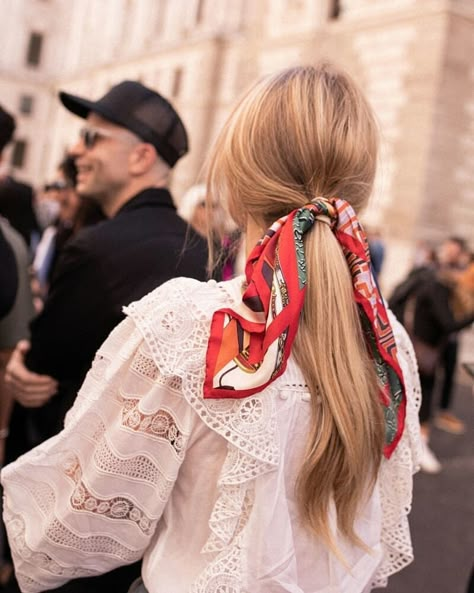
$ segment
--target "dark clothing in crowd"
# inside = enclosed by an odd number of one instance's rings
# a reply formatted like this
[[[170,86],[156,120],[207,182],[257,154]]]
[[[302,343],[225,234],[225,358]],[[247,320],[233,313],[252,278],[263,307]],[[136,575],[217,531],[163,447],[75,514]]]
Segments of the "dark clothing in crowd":
[[[420,422],[425,423],[430,419],[435,380],[436,369],[440,360],[441,354],[446,345],[450,333],[460,330],[474,322],[474,314],[457,320],[453,314],[450,302],[452,289],[435,277],[434,272],[431,278],[427,279],[416,291],[413,316],[413,326],[408,328],[412,335],[415,352],[418,360],[422,393],[422,401],[420,411]]]
[[[373,239],[369,239],[368,244],[371,261],[372,265],[372,269],[376,277],[379,277],[381,272],[385,256],[385,247],[383,241],[379,238],[375,238]]]
[[[18,281],[18,277],[15,258],[13,251],[6,239],[1,229],[0,230],[0,315],[0,319],[4,317],[10,310],[14,304],[17,290]]]
[[[453,314],[450,303],[451,293],[451,289],[433,276],[432,279],[427,281],[417,290],[413,324],[413,334],[428,344],[437,347],[444,346],[449,334],[464,328],[474,321],[474,315],[470,315],[457,320]]]
[[[57,231],[54,240],[53,250],[49,264],[49,268],[47,274],[47,278],[48,284],[50,284],[55,272],[61,253],[68,242],[82,229],[106,220],[106,218],[99,206],[86,198],[82,198],[82,202],[74,222],[66,224],[62,222],[57,222]]]
[[[431,282],[434,278],[435,272],[431,267],[421,266],[411,270],[405,280],[396,286],[388,302],[391,310],[397,318],[399,322],[406,326],[407,322],[405,315],[406,307],[410,300],[415,297],[418,290],[427,282]]]
[[[449,338],[441,354],[440,362],[444,372],[443,380],[441,388],[440,409],[444,411],[450,409],[455,381],[455,373],[457,364],[459,345],[456,332],[449,337]]]
[[[18,342],[23,339],[28,339],[29,335],[29,324],[35,314],[33,303],[33,298],[30,284],[29,263],[29,253],[26,244],[21,236],[10,224],[5,218],[0,217],[0,229],[11,248],[14,255],[18,280],[18,285],[14,305],[6,316],[0,320],[0,355],[4,355],[4,363],[8,358],[10,351],[13,350]],[[0,401],[2,401],[3,382],[0,380]]]
[[[0,215],[4,216],[10,223],[22,236],[28,246],[30,246],[35,232],[39,237],[40,230],[39,226],[33,205],[33,191],[31,186],[20,182],[10,177],[5,177],[0,182]]]

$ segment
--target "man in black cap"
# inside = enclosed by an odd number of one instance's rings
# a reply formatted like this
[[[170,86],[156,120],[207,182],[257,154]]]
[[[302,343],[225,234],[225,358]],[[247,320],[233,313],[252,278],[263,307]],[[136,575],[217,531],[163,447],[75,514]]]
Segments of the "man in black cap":
[[[190,230],[177,214],[167,186],[171,169],[188,148],[186,130],[176,111],[163,97],[137,82],[125,81],[112,88],[103,98],[94,102],[62,92],[59,98],[69,110],[86,120],[86,126],[81,131],[79,140],[72,150],[78,170],[77,190],[80,195],[89,196],[98,202],[109,219],[82,231],[66,246],[59,260],[42,313],[31,323],[31,343],[19,342],[7,369],[7,379],[18,402],[31,413],[29,420],[36,432],[34,445],[59,432],[66,412],[71,405],[99,346],[123,318],[122,307],[146,294],[160,284],[176,276],[187,276],[202,280],[206,277],[207,247],[204,241]],[[73,581],[56,591],[125,592],[139,569],[135,566],[122,568],[101,577]],[[12,459],[21,452],[18,448],[8,456]]]
[[[10,223],[22,236],[28,247],[33,247],[34,241],[39,237],[40,231],[33,205],[33,191],[31,186],[16,180],[10,175],[4,174],[0,176],[0,215],[4,216]],[[12,140],[16,125],[13,116],[0,106],[0,163],[2,160],[2,154],[4,149]]]

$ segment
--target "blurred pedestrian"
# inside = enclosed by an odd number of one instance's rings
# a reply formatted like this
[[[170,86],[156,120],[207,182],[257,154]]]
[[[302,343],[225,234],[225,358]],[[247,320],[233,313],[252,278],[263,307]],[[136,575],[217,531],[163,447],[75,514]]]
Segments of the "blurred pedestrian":
[[[379,229],[372,229],[368,234],[368,243],[372,266],[375,276],[378,279],[381,273],[385,257],[385,244],[383,240],[382,235]]]
[[[465,241],[457,237],[449,237],[440,244],[438,250],[431,252],[427,245],[422,246],[423,258],[417,258],[418,265],[411,270],[406,279],[396,286],[389,300],[389,305],[399,321],[405,326],[413,340],[419,366],[422,392],[422,403],[420,411],[423,444],[421,462],[422,470],[432,474],[441,471],[441,464],[428,444],[433,417],[435,425],[456,434],[461,434],[464,430],[464,424],[451,411],[458,343],[458,332],[472,324],[472,316],[468,306],[454,304],[456,293],[456,279],[460,272],[459,260],[466,247]],[[433,396],[439,371],[443,373],[441,404],[441,411],[434,416]]]
[[[144,556],[142,579],[129,590],[142,593],[310,591],[367,592],[413,559],[407,519],[418,448],[417,400],[419,387],[411,344],[402,327],[387,312],[371,271],[366,238],[355,214],[369,201],[377,160],[377,127],[368,104],[351,79],[333,67],[323,66],[290,69],[261,80],[242,98],[222,131],[211,157],[208,188],[212,199],[226,199],[237,223],[247,231],[246,277],[219,283],[177,278],[126,309],[128,315],[100,349],[62,433],[3,470],[7,522],[19,580],[32,593],[60,585],[73,576],[104,572]],[[94,176],[91,163],[84,171],[83,184]]]
[[[0,215],[4,216],[10,223],[21,235],[25,241],[31,253],[34,253],[40,232],[39,226],[34,208],[34,196],[31,186],[20,182],[10,175],[7,170],[3,170],[0,174]],[[2,162],[2,154],[4,149],[12,140],[16,125],[13,116],[0,106],[0,165]]]
[[[38,245],[33,263],[33,269],[38,285],[38,295],[44,300],[59,257],[65,244],[82,228],[106,219],[99,205],[88,197],[82,197],[77,194],[76,187],[77,170],[74,157],[68,155],[59,164],[54,180],[46,184],[43,191],[49,198],[57,203],[58,207],[56,220],[45,229]]]
[[[11,424],[10,420],[13,402],[10,390],[6,387],[4,378],[6,366],[18,340],[29,338],[28,325],[34,314],[33,299],[30,287],[29,265],[30,261],[28,248],[23,238],[10,224],[6,219],[0,216],[0,231],[13,251],[16,268],[16,275],[18,280],[16,294],[12,308],[6,316],[0,319],[0,467],[4,465],[6,444],[10,431],[16,429]],[[0,526],[0,589],[12,575],[12,566],[9,559],[5,559],[6,537],[4,530]],[[0,284],[6,280],[2,276]],[[0,262],[0,267],[4,264]]]
[[[228,280],[244,270],[242,265],[237,273],[243,244],[241,234],[226,211],[223,204],[209,198],[205,184],[198,184],[191,187],[183,196],[178,207],[178,214],[193,227],[196,232],[203,237],[211,236],[212,249],[215,261],[211,274],[215,280]]]
[[[433,397],[438,366],[443,352],[448,342],[450,334],[457,332],[474,322],[474,311],[463,310],[456,316],[453,309],[453,302],[454,290],[452,281],[447,278],[446,274],[438,271],[429,278],[417,289],[412,306],[412,317],[407,324],[407,329],[412,337],[419,368],[422,393],[422,402],[420,410],[420,417],[423,445],[423,450],[420,462],[423,470],[429,473],[438,473],[442,466],[429,446],[429,440],[433,408]]]
[[[181,119],[169,102],[156,92],[137,82],[125,81],[113,87],[99,100],[93,101],[62,92],[60,98],[66,108],[87,121],[79,140],[71,150],[78,170],[76,188],[78,195],[95,199],[109,219],[84,229],[65,245],[57,264],[43,310],[31,323],[31,344],[20,342],[7,367],[7,379],[17,401],[29,410],[34,441],[41,442],[61,430],[65,414],[71,405],[99,346],[109,333],[124,317],[123,306],[140,298],[165,281],[176,276],[186,276],[202,280],[206,278],[207,248],[204,240],[192,235],[185,245],[187,227],[177,214],[168,187],[171,169],[188,150],[187,134]],[[86,590],[90,593],[97,591],[126,591],[130,580],[139,572],[139,566],[135,565],[96,579],[67,585],[63,591]],[[81,569],[68,575],[88,574]]]
[[[34,315],[33,298],[30,286],[29,263],[29,252],[23,237],[14,229],[6,219],[0,216],[0,229],[11,247],[15,257],[18,281],[18,285],[14,305],[8,314],[0,322],[0,466],[3,465],[6,439],[9,433],[11,408],[12,404],[11,393],[6,388],[4,382],[4,372],[9,359],[18,341],[29,337],[29,324]]]
[[[440,405],[438,412],[434,418],[434,422],[437,427],[453,434],[463,434],[465,430],[464,422],[452,412],[452,408],[454,396],[455,376],[458,361],[459,343],[459,332],[452,332],[448,337],[440,355],[439,368],[442,372]],[[447,283],[456,286],[456,277],[468,263],[464,261],[468,251],[466,242],[463,238],[452,236],[442,242],[438,254],[438,266],[440,273],[445,275]]]

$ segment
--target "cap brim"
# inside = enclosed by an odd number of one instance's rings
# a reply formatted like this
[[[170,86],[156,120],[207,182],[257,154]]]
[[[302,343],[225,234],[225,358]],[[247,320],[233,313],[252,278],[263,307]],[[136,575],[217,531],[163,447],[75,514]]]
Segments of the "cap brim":
[[[128,129],[135,133],[132,127],[125,121],[100,103],[100,101],[95,102],[61,91],[59,97],[63,105],[72,113],[86,120],[90,112],[96,113],[111,122],[117,125]]]
[[[61,91],[59,95],[60,100],[62,103],[69,111],[82,118],[87,118],[90,111],[94,111],[95,103],[86,99]]]

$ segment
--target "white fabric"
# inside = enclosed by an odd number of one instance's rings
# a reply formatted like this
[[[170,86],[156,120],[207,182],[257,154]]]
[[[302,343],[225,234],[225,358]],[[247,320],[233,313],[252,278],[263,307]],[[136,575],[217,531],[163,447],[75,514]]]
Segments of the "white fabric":
[[[356,531],[371,550],[370,554],[337,538],[351,570],[344,567],[300,523],[293,491],[307,432],[310,398],[300,371],[291,359],[286,373],[259,395],[243,400],[203,400],[201,396],[209,325],[214,309],[233,305],[240,297],[241,279],[219,284],[177,278],[127,308],[128,318],[118,326],[100,349],[73,408],[69,412],[63,432],[5,468],[2,473],[5,496],[5,518],[21,590],[33,593],[59,586],[70,578],[101,573],[144,556],[143,578],[149,593],[362,593],[386,583],[387,577],[407,565],[413,557],[407,518],[412,499],[412,475],[418,464],[419,431],[417,410],[421,396],[413,351],[405,331],[393,320],[408,396],[407,422],[404,435],[391,459],[383,461],[377,486],[357,522]]]

